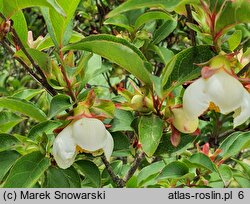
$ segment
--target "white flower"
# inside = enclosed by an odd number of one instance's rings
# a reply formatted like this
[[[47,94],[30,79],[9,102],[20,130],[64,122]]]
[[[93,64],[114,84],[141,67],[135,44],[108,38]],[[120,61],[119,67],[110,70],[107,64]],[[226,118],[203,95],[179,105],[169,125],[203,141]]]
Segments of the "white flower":
[[[190,85],[186,90],[183,97],[183,108],[187,115],[191,118],[196,118],[206,111],[212,101],[219,109],[222,114],[227,114],[234,111],[234,127],[238,126],[244,123],[250,116],[250,95],[240,82],[235,78],[222,69],[220,69],[210,77],[206,79],[200,78]]]
[[[97,150],[102,150],[108,160],[110,159],[113,149],[114,144],[113,139],[110,133],[106,129],[104,125],[100,120],[92,118],[83,118],[69,125],[60,132],[57,136],[54,142],[53,147],[52,153],[59,167],[65,169],[72,165],[78,152],[79,146],[83,152],[89,152],[94,154]]]

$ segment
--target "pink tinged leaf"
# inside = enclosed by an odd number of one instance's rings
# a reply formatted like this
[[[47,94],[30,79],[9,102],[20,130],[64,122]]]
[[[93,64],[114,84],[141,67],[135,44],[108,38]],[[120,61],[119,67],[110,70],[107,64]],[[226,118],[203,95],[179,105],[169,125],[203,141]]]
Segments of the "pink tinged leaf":
[[[209,155],[209,143],[205,143],[203,146],[202,151],[205,155]]]
[[[210,67],[206,66],[202,68],[201,73],[202,78],[207,79],[213,75],[219,70],[217,69],[211,69]]]
[[[170,140],[173,146],[177,147],[179,144],[181,140],[180,134],[181,134],[172,124],[171,127],[172,131],[171,135]]]

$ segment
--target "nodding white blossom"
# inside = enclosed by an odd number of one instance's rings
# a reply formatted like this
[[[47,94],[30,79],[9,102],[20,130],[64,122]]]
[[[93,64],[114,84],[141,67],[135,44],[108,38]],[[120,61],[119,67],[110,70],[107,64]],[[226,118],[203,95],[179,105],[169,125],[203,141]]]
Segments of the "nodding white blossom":
[[[79,149],[84,152],[94,153],[97,151],[102,150],[108,160],[110,159],[113,149],[114,144],[113,139],[110,133],[106,129],[104,125],[100,120],[93,118],[82,118],[64,128],[57,136],[54,142],[53,147],[52,153],[59,167],[65,169],[69,167],[73,164]]]
[[[205,79],[201,77],[189,86],[185,91],[183,98],[183,109],[188,116],[192,119],[196,118],[206,111],[211,103],[215,104],[219,109],[220,113],[227,114],[234,111],[234,127],[238,126],[246,122],[250,116],[250,95],[248,92],[238,80],[228,73],[223,69],[219,69],[210,77]]]

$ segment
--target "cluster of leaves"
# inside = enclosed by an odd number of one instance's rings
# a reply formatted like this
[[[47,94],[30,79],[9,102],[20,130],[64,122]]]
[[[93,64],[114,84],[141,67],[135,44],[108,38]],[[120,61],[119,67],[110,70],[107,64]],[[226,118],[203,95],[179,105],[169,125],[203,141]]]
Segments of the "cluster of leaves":
[[[221,51],[229,54],[243,52],[245,57],[249,57],[249,43],[250,3],[246,0],[233,1],[199,0],[129,0],[124,2],[116,0],[73,0],[69,1],[59,0],[1,0],[0,5],[0,39],[2,47],[0,49],[0,125],[0,186],[5,187],[184,187],[250,187],[249,145],[250,141],[249,122],[234,130],[232,126],[232,115],[226,116],[211,110],[200,118],[200,133],[195,136],[181,133],[178,138],[174,138],[168,121],[170,107],[181,104],[181,99],[187,82],[199,77],[201,69],[197,64],[206,62]],[[79,154],[74,165],[67,169],[60,169],[56,164],[51,153],[51,148],[57,133],[74,118],[74,111],[80,106],[86,107],[92,116],[103,119],[103,123],[111,125],[109,129],[114,140],[114,150],[111,163],[100,157],[94,157],[90,154]],[[235,71],[243,77],[249,78],[249,71],[238,62]],[[27,33],[32,29],[35,40]]]

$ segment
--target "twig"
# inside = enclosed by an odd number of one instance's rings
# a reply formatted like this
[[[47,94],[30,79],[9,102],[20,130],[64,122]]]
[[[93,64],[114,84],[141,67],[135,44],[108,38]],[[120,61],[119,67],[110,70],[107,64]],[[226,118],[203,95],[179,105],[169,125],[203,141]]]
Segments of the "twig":
[[[191,6],[188,4],[185,5],[185,6],[187,13],[187,21],[193,24],[194,22],[192,15]],[[192,46],[196,46],[195,31],[192,29],[190,29],[190,38],[192,42]]]
[[[31,69],[19,58],[15,58],[25,69],[33,78],[34,79],[39,83],[42,83],[42,79],[31,70],[33,69]],[[13,56],[15,53],[9,46],[5,41],[1,41],[2,46]]]
[[[26,49],[23,44],[18,35],[13,27],[11,27],[11,31],[16,42],[20,48],[27,57],[33,66],[35,68],[42,78],[42,86],[44,86],[49,92],[52,96],[58,95],[57,94],[57,93],[53,87],[51,87],[48,83],[46,79],[46,77],[41,68],[39,67],[31,56]]]
[[[141,162],[144,158],[145,157],[145,153],[143,152],[139,153],[138,152],[133,163],[131,167],[125,176],[124,179],[123,179],[125,183],[132,177],[137,169],[141,163]]]
[[[31,76],[45,88],[48,92],[50,94],[53,96],[57,95],[57,93],[55,89],[49,85],[43,72],[41,68],[37,65],[33,59],[27,51],[20,39],[14,28],[11,25],[10,30],[12,33],[15,41],[27,57],[30,61],[33,66],[38,72],[42,78],[38,77],[35,72],[33,72],[31,68],[26,65],[27,64],[20,59],[21,58],[16,58],[25,69]],[[12,55],[16,54],[14,52],[4,40],[3,38],[2,44]],[[0,12],[0,17],[5,21],[7,20],[5,16]]]
[[[117,90],[113,87],[110,81],[110,79],[108,75],[108,74],[103,73],[103,75],[109,86],[113,93],[117,96],[118,94]]]
[[[105,155],[101,156],[102,161],[104,164],[107,170],[113,181],[117,186],[119,188],[123,188],[125,185],[125,181],[117,176],[113,171],[113,170],[110,164],[107,160],[105,156],[103,156]]]

